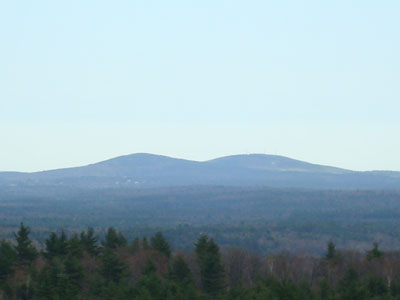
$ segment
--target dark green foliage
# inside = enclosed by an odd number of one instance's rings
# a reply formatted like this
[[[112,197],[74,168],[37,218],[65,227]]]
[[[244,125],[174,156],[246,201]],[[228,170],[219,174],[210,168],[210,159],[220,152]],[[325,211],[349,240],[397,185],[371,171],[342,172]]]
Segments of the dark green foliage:
[[[157,269],[154,263],[151,259],[147,259],[147,260],[144,266],[143,267],[142,271],[142,275],[146,275],[155,274],[157,270]]]
[[[368,251],[367,252],[366,256],[368,260],[377,259],[379,259],[383,257],[384,256],[384,252],[380,250],[379,249],[379,244],[376,242],[374,242],[373,245],[373,249],[372,249]]]
[[[269,287],[264,284],[258,283],[258,284],[254,286],[251,290],[247,291],[243,296],[243,292],[234,298],[232,299],[239,300],[245,299],[252,300],[262,300],[266,299],[271,300],[281,300],[281,299],[277,297]],[[225,299],[229,300],[232,298],[228,297]]]
[[[367,280],[367,288],[370,296],[382,296],[388,293],[388,288],[387,283],[384,278],[377,276],[370,276]]]
[[[326,279],[323,279],[319,284],[319,299],[324,300],[333,299],[334,295],[334,292]]]
[[[51,259],[58,256],[65,256],[68,252],[68,242],[67,237],[64,231],[62,231],[59,237],[55,232],[51,233],[49,238],[45,240],[45,250],[44,254],[43,254],[46,258]]]
[[[136,237],[132,242],[129,247],[131,253],[135,253],[140,250],[140,242],[139,238]]]
[[[142,242],[142,248],[143,250],[147,250],[149,249],[149,245],[146,237],[143,237]]]
[[[212,239],[208,240],[207,236],[201,235],[196,244],[196,251],[197,255],[198,263],[200,267],[200,272],[201,282],[202,288],[206,293],[214,296],[219,294],[224,291],[226,286],[225,279],[225,273],[224,268],[222,264],[218,245]]]
[[[22,223],[21,222],[19,231],[15,234],[14,232],[14,236],[16,240],[16,244],[15,249],[17,256],[17,260],[19,264],[24,265],[28,265],[32,263],[36,258],[38,254],[37,250],[36,249],[32,244],[32,242],[29,237],[30,230],[31,229]]]
[[[94,229],[92,228],[88,228],[87,232],[81,232],[80,236],[80,240],[82,244],[84,250],[85,250],[90,254],[94,256],[98,255],[99,251],[98,243],[98,239],[94,232]]]
[[[268,288],[267,290],[271,297],[275,297],[280,300],[295,300],[312,299],[313,297],[310,287],[307,283],[303,282],[297,284],[292,281],[287,279],[279,280],[273,277],[270,277],[263,281],[264,286]]]
[[[365,289],[363,288],[359,279],[359,275],[357,271],[352,267],[350,267],[346,272],[339,285],[339,293],[341,297],[342,300],[363,300],[367,298],[367,293]]]
[[[325,255],[325,257],[327,260],[331,260],[335,258],[337,254],[336,251],[336,247],[334,243],[333,242],[329,242],[327,247],[327,251]]]
[[[225,282],[224,261],[228,267],[239,260],[228,251],[221,254],[218,245],[205,235],[200,235],[195,245],[198,267],[195,266],[194,253],[185,253],[185,256],[175,254],[171,260],[161,259],[154,262],[157,257],[156,251],[132,251],[131,246],[121,246],[97,248],[98,256],[82,255],[83,241],[89,237],[92,245],[96,246],[94,231],[82,234],[80,239],[77,235],[68,240],[64,234],[50,234],[46,241],[45,259],[40,258],[29,265],[18,263],[17,246],[13,247],[3,239],[0,244],[0,299],[9,300],[124,300],[137,299],[150,300],[154,299],[165,300],[215,300],[364,300],[398,300],[400,295],[400,252],[386,252],[384,259],[376,260],[383,257],[377,245],[364,256],[357,252],[340,252],[341,260],[336,260],[338,254],[333,246],[329,247],[325,257],[315,257],[272,254],[265,260],[258,256],[253,260],[249,253],[242,252],[241,279],[234,283]],[[21,237],[29,237],[23,227],[22,233],[15,235]]]
[[[162,253],[167,257],[169,258],[171,254],[170,246],[164,237],[161,232],[157,232],[154,237],[151,238],[151,245],[152,249],[158,251]]]
[[[68,256],[64,262],[64,271],[65,273],[68,277],[70,287],[74,292],[75,293],[79,292],[79,291],[81,287],[81,283],[84,277],[84,270],[81,264],[80,265],[76,258],[72,256]]]
[[[32,299],[33,293],[33,289],[25,283],[23,283],[17,287],[15,293],[16,299],[21,300],[28,300]],[[11,298],[11,299],[15,300],[12,298]]]
[[[229,291],[224,298],[224,299],[235,300],[239,300],[246,299],[246,295],[248,298],[248,292],[242,285],[238,285],[233,288],[229,290]],[[254,294],[252,298],[256,298],[254,296]]]
[[[127,242],[126,238],[119,232],[118,232],[112,227],[109,227],[105,236],[105,239],[102,244],[104,245],[102,246],[113,249],[120,247],[126,246]]]
[[[67,258],[65,263],[58,259],[53,259],[51,263],[45,266],[40,272],[35,282],[35,300],[71,300],[76,299],[77,294],[80,292],[81,282],[84,276],[83,269],[73,258]]]
[[[163,283],[159,277],[153,272],[143,272],[143,274],[138,281],[135,286],[134,296],[136,297],[132,299],[141,299],[145,300],[149,299],[165,299],[165,295],[163,285]]]
[[[169,273],[169,278],[174,281],[181,283],[188,284],[193,282],[191,271],[189,268],[182,255],[177,255],[174,259],[170,268]]]
[[[395,280],[391,282],[390,287],[390,294],[394,296],[400,296],[400,282],[399,280]]]
[[[203,235],[200,235],[195,246],[195,250],[197,257],[198,264],[201,265],[205,259],[207,255],[208,251],[208,238],[206,235],[202,234]]]
[[[126,268],[127,268],[124,262],[121,261],[114,252],[110,249],[106,249],[103,254],[101,258],[102,261],[101,274],[107,282],[108,282],[112,281],[116,283],[118,282],[124,277]]]
[[[81,258],[83,255],[83,251],[84,247],[83,244],[76,233],[68,240],[67,244],[68,243],[67,247],[68,249],[68,255],[69,255],[76,258]]]
[[[13,247],[10,244],[4,240],[3,239],[0,243],[0,285],[5,282],[8,276],[13,273],[14,269],[14,264],[16,260],[17,256],[17,254]]]

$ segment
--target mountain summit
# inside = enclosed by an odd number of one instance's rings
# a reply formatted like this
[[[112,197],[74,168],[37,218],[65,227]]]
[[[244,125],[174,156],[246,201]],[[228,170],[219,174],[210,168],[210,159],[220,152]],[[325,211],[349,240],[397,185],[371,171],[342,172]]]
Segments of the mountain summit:
[[[371,188],[388,189],[396,189],[400,187],[400,172],[360,172],[309,163],[281,156],[261,154],[237,155],[223,157],[202,162],[173,158],[165,156],[143,153],[137,153],[118,157],[86,166],[29,173],[6,172],[0,173],[0,185],[37,185],[93,187],[97,188],[126,187],[144,188],[195,185],[263,186],[278,187],[349,189],[367,189]]]

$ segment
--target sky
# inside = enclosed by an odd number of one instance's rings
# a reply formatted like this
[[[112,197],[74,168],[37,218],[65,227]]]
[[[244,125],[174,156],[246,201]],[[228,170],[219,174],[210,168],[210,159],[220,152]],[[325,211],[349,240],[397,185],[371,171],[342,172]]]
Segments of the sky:
[[[104,1],[98,0],[72,1],[0,1],[0,171],[35,171],[83,165],[130,153],[145,152],[201,161],[227,155],[243,153],[261,153],[281,155],[310,162],[357,170],[400,170],[400,17],[400,1],[377,1],[359,0],[349,1],[279,1],[251,0],[153,1]]]

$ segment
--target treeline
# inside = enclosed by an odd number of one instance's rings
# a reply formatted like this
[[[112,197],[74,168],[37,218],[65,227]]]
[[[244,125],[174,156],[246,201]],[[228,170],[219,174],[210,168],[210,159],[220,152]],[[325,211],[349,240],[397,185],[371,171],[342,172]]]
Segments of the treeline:
[[[301,255],[292,255],[284,253],[262,256],[240,248],[233,248],[222,251],[212,238],[201,234],[194,243],[195,250],[187,253],[174,253],[164,235],[159,232],[150,238],[142,237],[128,241],[125,236],[113,228],[109,228],[101,241],[94,230],[90,228],[85,231],[68,236],[65,232],[52,232],[39,250],[30,239],[30,229],[22,223],[12,240],[2,240],[0,244],[0,300],[62,300],[83,299],[87,300],[150,299],[246,299],[299,300],[303,299],[328,300],[400,299],[400,252],[383,252],[377,243],[366,253],[337,250],[335,244],[329,242],[324,257],[316,257]]]

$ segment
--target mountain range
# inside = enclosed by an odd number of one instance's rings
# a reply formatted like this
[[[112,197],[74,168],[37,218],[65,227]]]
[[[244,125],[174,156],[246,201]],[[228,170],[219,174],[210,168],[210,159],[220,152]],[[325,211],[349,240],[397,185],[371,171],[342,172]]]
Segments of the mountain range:
[[[85,166],[29,173],[17,172],[0,172],[0,186],[20,187],[25,186],[72,186],[86,188],[116,188],[120,187],[133,188],[147,188],[198,185],[253,186],[262,186],[284,188],[284,187],[322,189],[400,189],[400,172],[386,171],[373,171],[361,172],[309,163],[281,156],[261,154],[235,155],[223,157],[202,162],[173,158],[165,156],[143,153],[139,153],[118,157]]]

